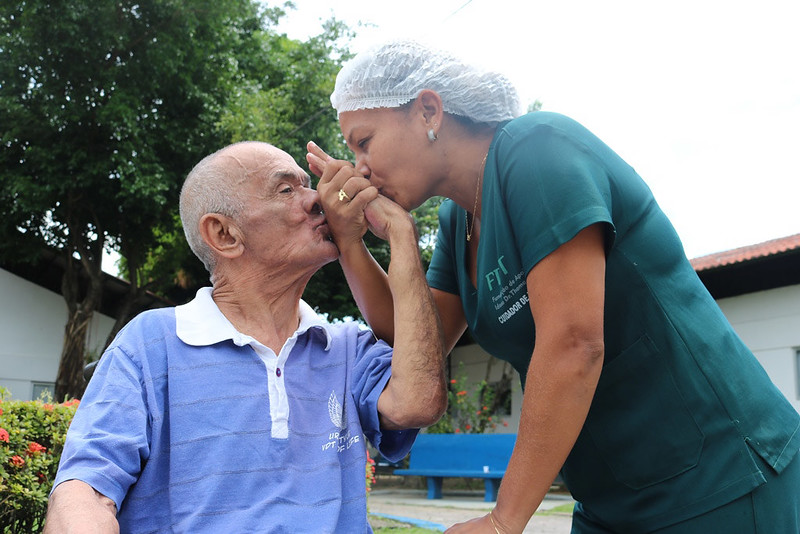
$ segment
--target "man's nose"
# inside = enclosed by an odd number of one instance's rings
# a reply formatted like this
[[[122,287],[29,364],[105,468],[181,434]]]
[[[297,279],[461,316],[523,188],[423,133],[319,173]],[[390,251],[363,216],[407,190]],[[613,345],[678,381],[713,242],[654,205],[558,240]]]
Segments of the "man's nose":
[[[314,189],[308,188],[307,193],[304,199],[304,203],[303,203],[305,210],[309,213],[315,214],[322,213],[322,207],[319,193]]]

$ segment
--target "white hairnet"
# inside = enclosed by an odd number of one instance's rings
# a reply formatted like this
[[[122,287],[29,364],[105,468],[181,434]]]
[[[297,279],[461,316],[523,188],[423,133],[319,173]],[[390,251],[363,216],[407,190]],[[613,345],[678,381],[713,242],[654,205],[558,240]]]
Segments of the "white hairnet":
[[[345,64],[337,76],[334,91],[331,96],[331,103],[338,113],[383,107],[390,108],[398,107],[416,98],[422,90],[429,89],[437,92],[442,99],[444,111],[467,118],[479,123],[493,123],[514,118],[521,115],[521,106],[515,87],[505,76],[470,65],[448,53],[428,48],[416,42],[404,40],[390,42],[370,49],[359,54]]]

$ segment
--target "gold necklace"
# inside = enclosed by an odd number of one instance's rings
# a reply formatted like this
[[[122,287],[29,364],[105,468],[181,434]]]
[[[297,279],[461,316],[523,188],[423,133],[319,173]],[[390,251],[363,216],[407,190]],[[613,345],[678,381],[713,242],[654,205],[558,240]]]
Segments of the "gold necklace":
[[[480,194],[485,165],[488,155],[488,150],[486,154],[483,158],[480,169],[473,210],[472,220],[470,221],[469,213],[465,211],[465,222],[467,227],[466,234],[467,242],[470,242],[472,233],[474,228],[477,206]]]

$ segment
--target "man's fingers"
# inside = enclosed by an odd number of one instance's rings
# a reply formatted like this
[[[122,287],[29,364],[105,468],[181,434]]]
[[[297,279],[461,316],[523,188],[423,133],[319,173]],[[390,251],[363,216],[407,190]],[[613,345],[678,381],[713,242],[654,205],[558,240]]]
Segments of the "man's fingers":
[[[378,197],[378,190],[375,186],[368,185],[367,187],[358,189],[353,195],[350,195],[350,201],[354,206],[363,211],[366,206]],[[347,183],[350,184],[352,180]],[[346,191],[344,187],[342,190]]]
[[[307,142],[307,149],[309,153],[319,158],[324,162],[326,162],[333,159],[317,145],[312,141]]]
[[[316,176],[321,178],[325,170],[325,166],[321,159],[314,154],[308,153],[306,157],[309,166],[309,170]]]
[[[343,166],[352,166],[352,163],[342,160],[337,160],[333,158],[312,141],[308,141],[307,146],[308,154],[307,152],[306,159],[309,164],[309,169],[323,181],[329,181],[339,168]],[[331,169],[331,174],[327,173],[328,169]]]

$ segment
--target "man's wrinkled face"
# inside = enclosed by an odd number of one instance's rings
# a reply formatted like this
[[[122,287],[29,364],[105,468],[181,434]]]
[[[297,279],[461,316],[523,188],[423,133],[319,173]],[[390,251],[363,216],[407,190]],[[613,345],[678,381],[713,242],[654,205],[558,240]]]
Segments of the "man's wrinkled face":
[[[304,270],[310,268],[317,269],[338,257],[338,250],[331,240],[328,226],[319,201],[319,195],[311,186],[309,177],[287,153],[269,145],[257,144],[244,154],[235,156],[247,170],[246,179],[240,186],[243,190],[244,210],[240,217],[239,223],[244,235],[246,254],[262,264],[280,268]]]

